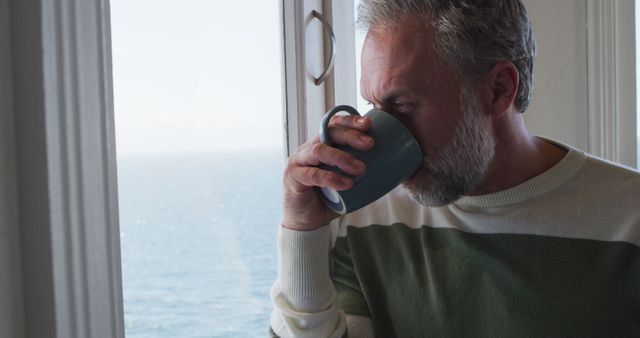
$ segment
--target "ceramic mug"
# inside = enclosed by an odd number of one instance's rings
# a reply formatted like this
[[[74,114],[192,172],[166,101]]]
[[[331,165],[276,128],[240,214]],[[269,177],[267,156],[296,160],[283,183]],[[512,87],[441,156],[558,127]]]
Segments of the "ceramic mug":
[[[395,188],[404,180],[412,175],[422,166],[423,156],[419,145],[409,130],[398,120],[390,114],[378,109],[373,109],[363,115],[371,119],[371,127],[365,132],[375,140],[375,146],[370,151],[359,151],[347,146],[332,143],[329,137],[328,126],[331,119],[337,112],[346,112],[353,115],[360,115],[356,109],[347,105],[340,105],[327,112],[323,117],[320,128],[320,138],[321,142],[346,152],[352,155],[367,165],[364,173],[355,177],[345,173],[337,167],[322,165],[321,167],[351,178],[355,181],[351,189],[340,191],[328,188],[319,188],[320,194],[326,205],[335,212],[343,214],[357,210],[375,201]]]

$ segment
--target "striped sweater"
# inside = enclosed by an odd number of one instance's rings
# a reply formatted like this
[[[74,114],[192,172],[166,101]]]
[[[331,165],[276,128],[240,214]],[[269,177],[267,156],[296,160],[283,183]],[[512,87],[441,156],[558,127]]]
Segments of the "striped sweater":
[[[279,239],[280,260],[279,276],[272,290],[274,306],[270,327],[281,337],[339,337],[346,334],[345,313],[370,317],[376,337],[640,337],[640,174],[571,149],[565,158],[545,173],[508,190],[488,195],[465,197],[445,207],[435,208],[422,207],[412,202],[400,187],[368,207],[338,219],[329,226],[311,232],[281,231]]]

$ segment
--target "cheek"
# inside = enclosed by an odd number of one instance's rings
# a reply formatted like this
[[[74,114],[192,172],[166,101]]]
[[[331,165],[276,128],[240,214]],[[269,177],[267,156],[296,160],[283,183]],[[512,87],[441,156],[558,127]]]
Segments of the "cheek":
[[[405,123],[420,146],[423,154],[427,156],[431,156],[436,153],[449,142],[453,134],[455,125],[444,119],[429,119],[425,118],[421,119],[416,118],[409,123]]]
[[[421,124],[418,119],[408,119],[396,116],[396,117],[410,132],[421,148],[424,154],[425,138],[425,128],[422,122]]]
[[[420,147],[421,151],[424,156],[428,156],[433,153],[433,144],[434,144],[433,140],[429,137],[429,133],[428,128],[423,124],[425,123],[420,124],[413,121],[410,123],[404,123],[410,131]]]
[[[423,131],[425,140],[430,143],[430,147],[437,149],[449,144],[452,140],[461,121],[464,115],[462,109],[459,95],[449,95],[443,97],[432,104],[425,112],[423,122],[424,126]]]

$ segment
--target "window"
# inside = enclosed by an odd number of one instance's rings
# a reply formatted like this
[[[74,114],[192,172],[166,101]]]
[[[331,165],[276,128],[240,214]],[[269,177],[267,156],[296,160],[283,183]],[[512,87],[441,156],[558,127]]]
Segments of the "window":
[[[271,310],[269,290],[276,276],[275,236],[281,217],[281,178],[284,160],[282,118],[280,15],[278,2],[257,0],[237,2],[189,1],[139,1],[111,0],[115,108],[125,326],[126,337],[256,337],[265,335]]]

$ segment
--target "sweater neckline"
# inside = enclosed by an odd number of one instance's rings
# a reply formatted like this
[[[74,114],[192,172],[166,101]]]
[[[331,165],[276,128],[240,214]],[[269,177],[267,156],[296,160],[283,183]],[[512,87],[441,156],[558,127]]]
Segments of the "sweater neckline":
[[[463,196],[453,204],[461,207],[484,208],[497,207],[520,203],[525,201],[542,195],[554,189],[567,181],[575,175],[582,167],[586,159],[586,153],[555,141],[547,140],[557,145],[568,150],[567,154],[561,160],[548,170],[514,187],[498,192],[489,194],[473,196]]]

